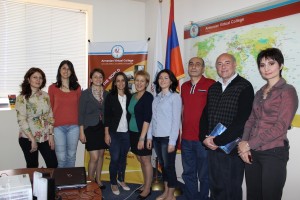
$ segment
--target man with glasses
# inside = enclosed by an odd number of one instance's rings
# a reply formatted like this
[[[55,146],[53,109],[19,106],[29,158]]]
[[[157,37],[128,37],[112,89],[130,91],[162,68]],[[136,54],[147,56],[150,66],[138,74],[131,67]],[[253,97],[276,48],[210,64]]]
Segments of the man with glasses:
[[[208,88],[216,81],[207,78],[203,76],[205,68],[205,64],[203,59],[198,57],[194,57],[189,60],[188,67],[188,73],[190,77],[190,80],[184,83],[181,88],[181,93],[183,105],[182,122],[181,151],[182,155],[183,173],[182,177],[185,183],[185,189],[184,194],[187,199],[204,200],[209,199],[209,186],[207,160],[207,152],[199,141],[199,123],[203,108],[206,104]],[[200,193],[198,190],[198,179],[200,182]]]
[[[230,142],[242,137],[245,123],[250,114],[254,97],[254,91],[251,83],[236,73],[236,61],[233,55],[227,53],[223,53],[216,59],[216,69],[220,79],[209,88],[206,107],[204,108],[200,123],[200,139],[209,150],[208,153],[209,180],[210,186],[210,198],[214,200],[242,200],[242,185],[244,173],[244,163],[239,157],[236,148],[228,155],[217,147],[225,145]],[[222,123],[227,128],[221,135],[214,137],[209,135],[218,123]]]

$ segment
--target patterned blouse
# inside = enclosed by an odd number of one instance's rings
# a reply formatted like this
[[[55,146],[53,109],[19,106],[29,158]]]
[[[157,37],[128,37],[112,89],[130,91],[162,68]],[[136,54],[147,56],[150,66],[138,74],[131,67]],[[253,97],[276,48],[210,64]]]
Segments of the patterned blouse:
[[[19,95],[16,100],[16,104],[17,118],[20,129],[19,136],[20,137],[28,138],[27,135],[32,134],[35,138],[37,142],[43,142],[48,140],[50,131],[53,127],[54,122],[53,113],[51,107],[49,95],[45,92],[40,90],[30,96],[28,100],[25,99],[25,96]]]

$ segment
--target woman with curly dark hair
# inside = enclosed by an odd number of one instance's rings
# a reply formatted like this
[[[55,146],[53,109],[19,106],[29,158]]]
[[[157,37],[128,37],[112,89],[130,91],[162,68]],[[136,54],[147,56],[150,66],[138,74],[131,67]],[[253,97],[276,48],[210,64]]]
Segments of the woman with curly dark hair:
[[[50,86],[48,90],[55,120],[54,127],[55,150],[58,161],[58,168],[67,167],[75,167],[77,147],[79,139],[78,112],[79,100],[81,93],[81,88],[78,82],[77,76],[76,76],[73,64],[68,60],[63,60],[60,64],[58,68],[56,79],[57,81]]]
[[[45,92],[41,90],[46,84],[46,78],[44,73],[41,69],[37,68],[30,68],[26,73],[23,81],[21,85],[21,91],[19,95],[16,100],[16,107],[18,123],[20,128],[19,135],[19,143],[21,147],[25,157],[27,168],[37,168],[39,164],[38,161],[38,150],[43,157],[48,168],[57,168],[57,161],[54,149],[53,126],[54,120],[52,111],[50,103],[49,95]]]

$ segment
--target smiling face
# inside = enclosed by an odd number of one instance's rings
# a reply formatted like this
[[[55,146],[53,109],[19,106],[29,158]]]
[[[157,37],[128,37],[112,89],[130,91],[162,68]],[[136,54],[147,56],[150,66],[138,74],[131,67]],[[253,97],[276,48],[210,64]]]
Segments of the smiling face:
[[[216,67],[218,75],[223,79],[224,83],[226,83],[235,73],[236,67],[236,63],[234,59],[231,55],[224,53],[226,54],[221,54],[218,58],[216,62]]]
[[[134,82],[136,91],[139,92],[145,91],[148,85],[148,83],[145,76],[141,75],[137,75],[135,78],[135,81]]]
[[[172,81],[170,79],[169,75],[167,73],[163,72],[164,73],[161,73],[158,80],[159,86],[160,86],[162,91],[166,91],[169,90],[172,83]]]
[[[263,57],[260,62],[259,69],[261,75],[264,79],[269,81],[272,80],[279,80],[280,78],[280,70],[282,69],[283,65],[279,65],[279,63],[277,61],[270,58],[267,58]]]
[[[123,75],[118,75],[116,78],[115,82],[116,88],[117,86],[118,91],[124,91],[126,84],[125,85],[125,80]]]
[[[91,78],[90,79],[90,80],[92,84],[92,85],[97,86],[102,86],[103,81],[103,77],[101,73],[96,71],[97,72],[94,72]]]
[[[43,78],[41,74],[38,72],[33,73],[30,77],[29,79],[28,77],[28,81],[32,90],[32,91],[36,91],[40,89],[43,82]]]
[[[68,65],[66,64],[64,64],[60,69],[61,78],[64,79],[69,79],[70,75],[71,77],[71,72]]]

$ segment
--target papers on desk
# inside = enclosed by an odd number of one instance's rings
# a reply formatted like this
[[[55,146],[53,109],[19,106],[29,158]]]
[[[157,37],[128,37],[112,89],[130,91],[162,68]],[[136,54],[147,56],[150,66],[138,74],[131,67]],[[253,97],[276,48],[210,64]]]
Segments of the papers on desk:
[[[242,139],[238,137],[238,138],[231,142],[223,146],[219,146],[219,148],[223,150],[226,154],[229,154],[237,145],[241,140]],[[218,123],[211,133],[210,132],[210,136],[217,136],[223,134],[227,128],[221,123]]]
[[[17,199],[27,199],[31,200],[32,198],[32,192],[30,179],[28,174],[15,175],[11,176],[3,175],[0,178],[0,199],[10,200]]]

